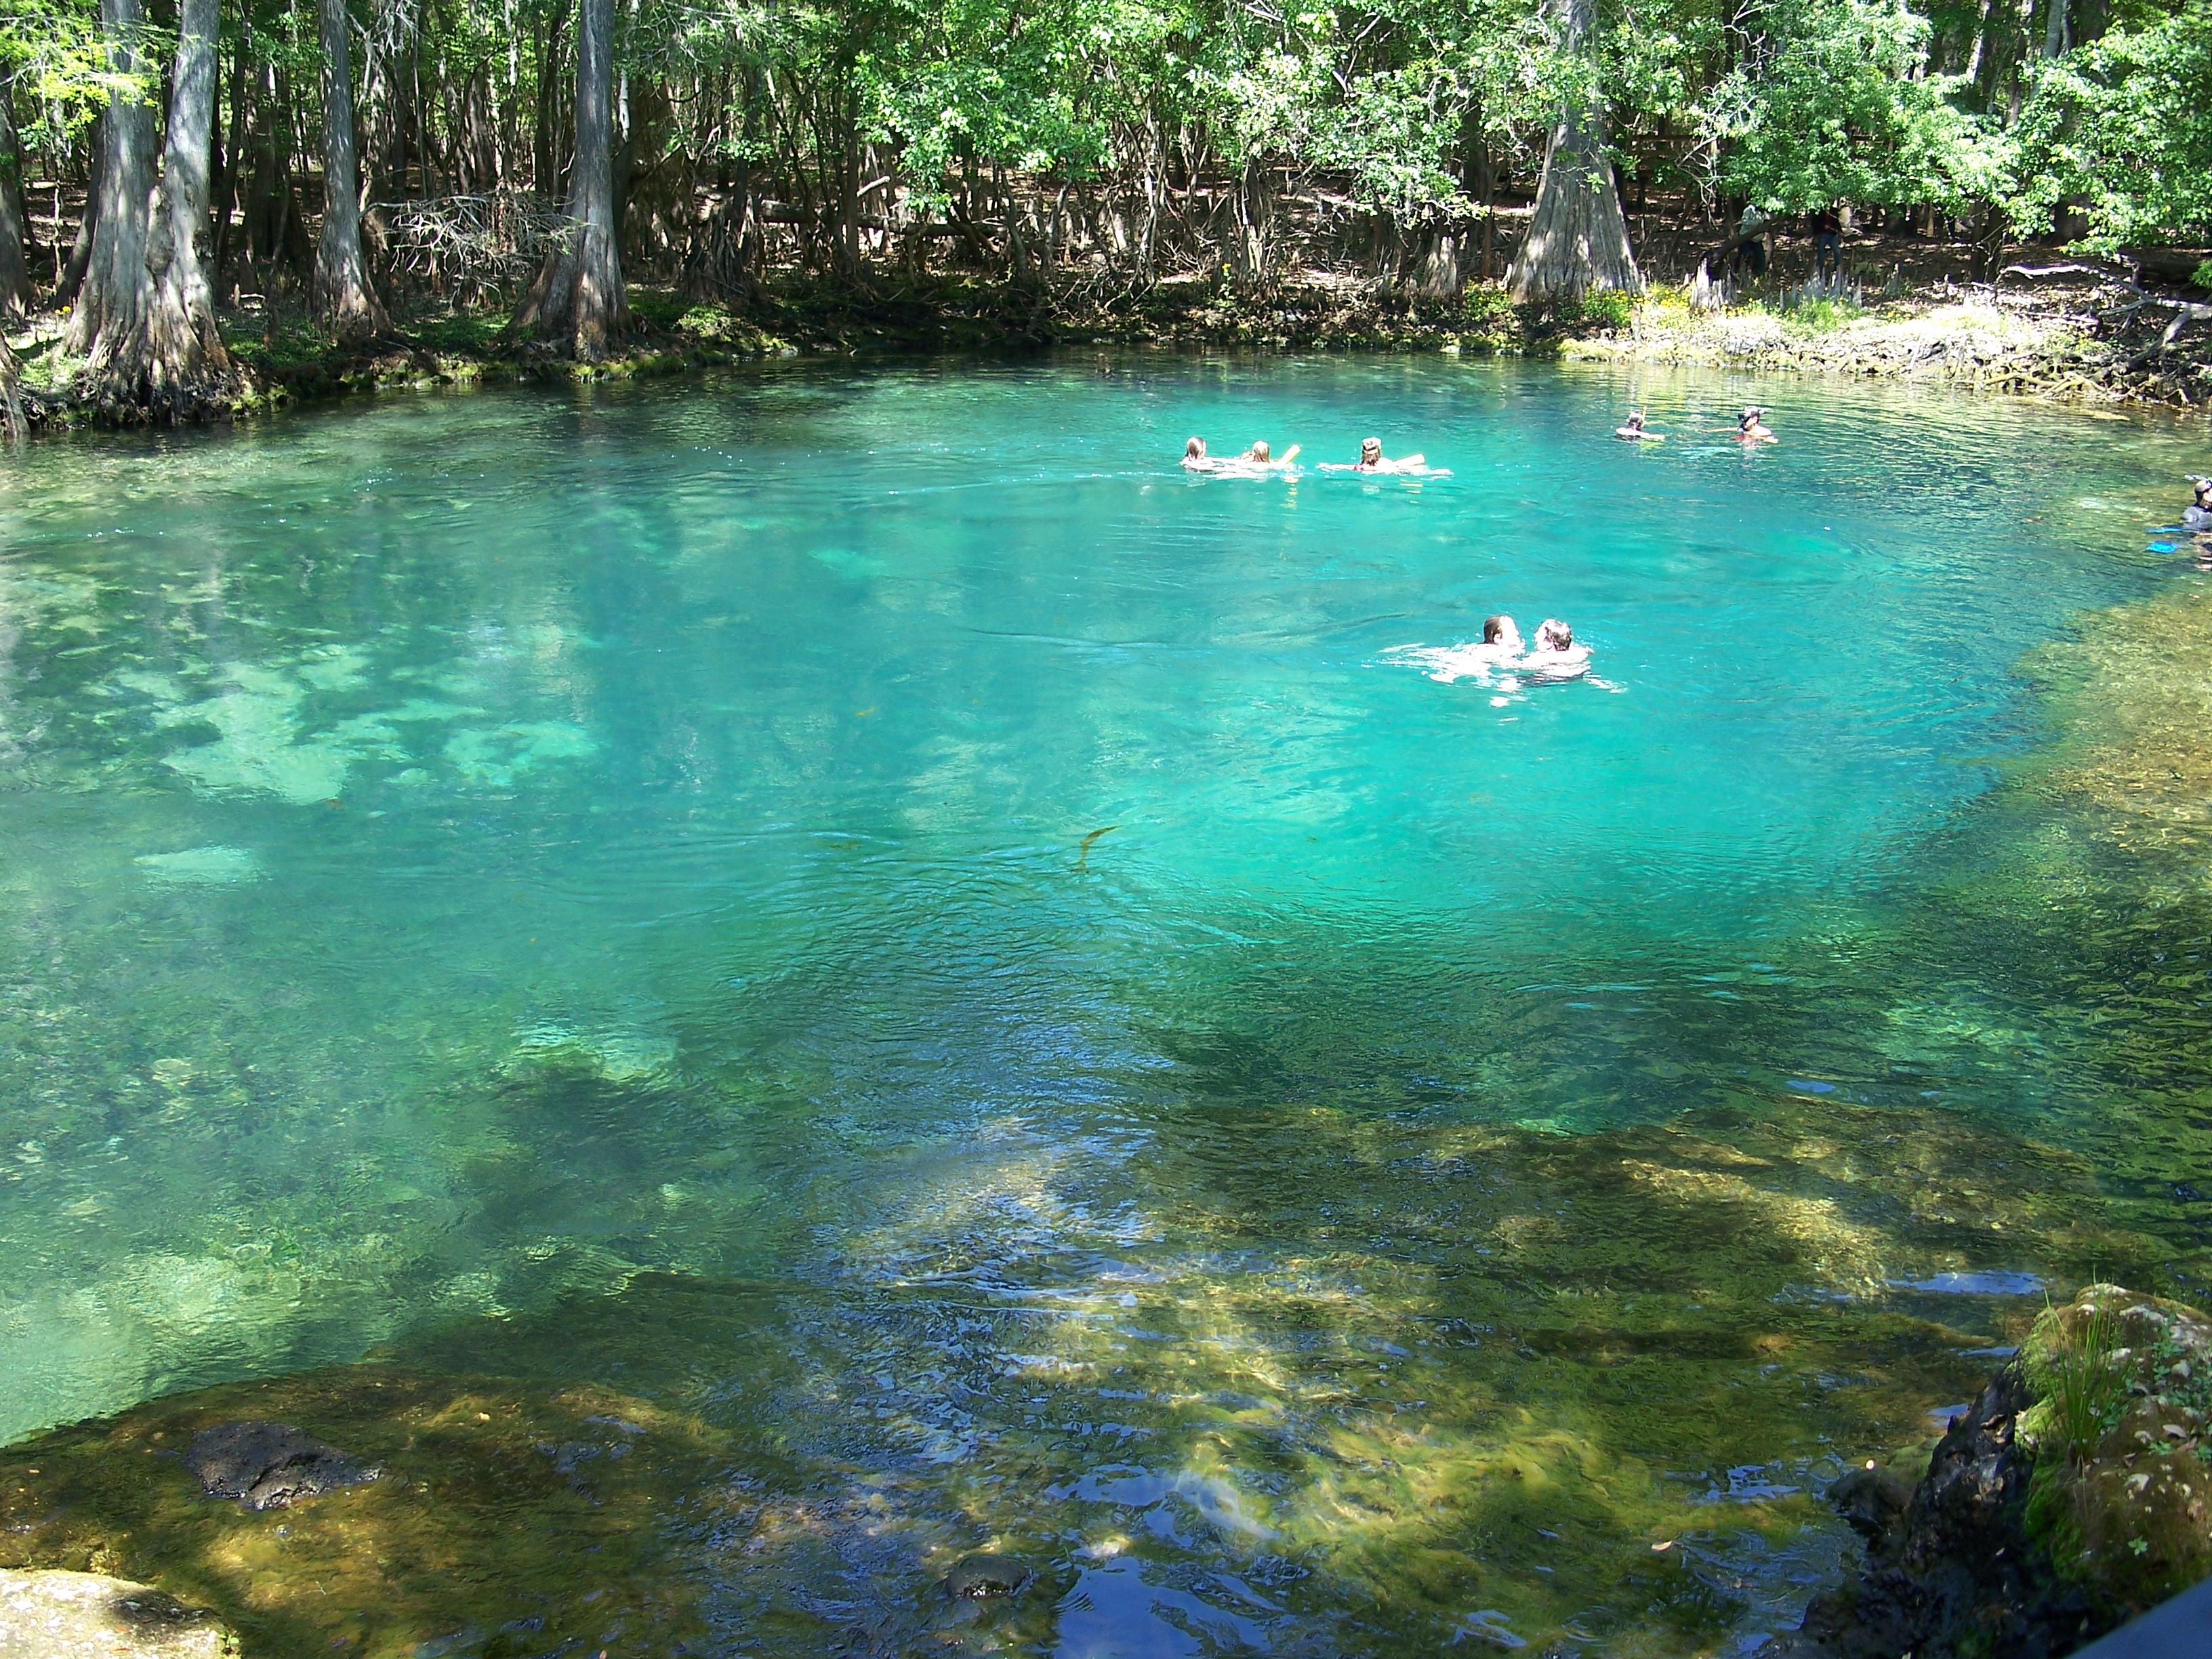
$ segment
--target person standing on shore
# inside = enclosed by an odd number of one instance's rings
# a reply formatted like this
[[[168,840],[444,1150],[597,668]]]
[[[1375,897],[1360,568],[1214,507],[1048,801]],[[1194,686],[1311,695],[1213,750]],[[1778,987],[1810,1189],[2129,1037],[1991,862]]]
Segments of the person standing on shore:
[[[1811,227],[1816,281],[1839,280],[1842,217],[1838,205],[1832,203],[1811,216]]]
[[[1768,263],[1765,237],[1768,219],[1753,201],[1747,204],[1738,226],[1738,241],[1733,258],[1733,267],[1737,275],[1742,275],[1747,268],[1753,280],[1764,276]]]

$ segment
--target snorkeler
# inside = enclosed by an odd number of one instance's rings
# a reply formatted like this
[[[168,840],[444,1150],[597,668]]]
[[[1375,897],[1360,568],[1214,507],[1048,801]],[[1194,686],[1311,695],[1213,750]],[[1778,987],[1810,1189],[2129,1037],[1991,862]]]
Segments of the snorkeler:
[[[2200,477],[2193,480],[2194,502],[2183,512],[2182,526],[2189,531],[2200,533],[2212,532],[2212,478]]]
[[[1666,434],[1648,429],[1645,425],[1646,415],[1640,410],[1632,410],[1626,418],[1626,423],[1616,428],[1615,435],[1620,439],[1632,441],[1663,441]]]
[[[1746,405],[1740,418],[1735,435],[1738,441],[1747,443],[1779,441],[1763,422],[1764,408],[1757,405]]]

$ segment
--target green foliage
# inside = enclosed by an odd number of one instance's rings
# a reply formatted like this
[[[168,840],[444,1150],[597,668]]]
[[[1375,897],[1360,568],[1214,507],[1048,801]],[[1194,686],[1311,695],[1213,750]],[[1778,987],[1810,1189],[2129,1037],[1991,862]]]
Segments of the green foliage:
[[[2129,25],[2035,69],[2017,137],[2019,179],[2008,208],[2015,226],[2028,234],[2050,230],[2061,207],[2072,204],[2087,216],[2088,240],[2098,245],[2182,240],[2212,234],[2212,0],[2189,0],[2178,11],[2147,22]]]
[[[1555,313],[1558,321],[1571,331],[1621,331],[1629,328],[1633,319],[1635,301],[1632,296],[1618,289],[1589,290],[1561,305]]]
[[[1959,83],[1926,72],[1929,25],[1898,0],[1773,0],[1759,12],[1759,33],[1745,58],[1703,101],[1700,112],[1709,142],[1727,156],[1717,170],[1723,188],[1774,210],[1806,211],[1837,203],[1889,204],[1927,201],[1955,207],[1985,192],[1998,177],[1998,149],[1980,124],[1951,101]]]
[[[111,43],[101,33],[95,7],[81,0],[0,0],[0,71],[9,76],[17,95],[28,102],[33,114],[20,127],[22,142],[33,147],[64,143],[84,128],[112,99],[149,100],[155,89],[152,76],[117,68]],[[133,43],[145,59],[162,56],[162,38],[149,29]]]
[[[2191,285],[2212,290],[2212,258],[2200,263],[2191,277]]]
[[[2030,1378],[2039,1397],[2029,1430],[2042,1449],[2079,1463],[2087,1462],[2117,1421],[2128,1397],[2129,1376],[2117,1362],[2122,1329],[2112,1297],[2090,1297],[2063,1310],[2048,1306],[2027,1346]]]

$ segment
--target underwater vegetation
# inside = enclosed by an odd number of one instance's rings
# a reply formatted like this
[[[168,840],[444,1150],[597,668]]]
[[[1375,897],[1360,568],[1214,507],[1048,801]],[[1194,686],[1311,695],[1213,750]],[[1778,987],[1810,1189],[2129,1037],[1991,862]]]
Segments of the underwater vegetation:
[[[1005,1123],[956,1166],[903,1173],[908,1203],[848,1247],[843,1272],[809,1287],[652,1274],[535,1315],[461,1321],[405,1340],[381,1360],[180,1395],[19,1443],[0,1456],[0,1562],[80,1567],[143,1579],[220,1613],[255,1652],[538,1653],[614,1638],[648,1650],[986,1651],[1063,1640],[1088,1619],[1126,1639],[1175,1629],[1294,1652],[1423,1652],[1467,1627],[1492,1645],[1596,1641],[1623,1655],[1689,1653],[1794,1623],[1802,1595],[1841,1571],[1849,1548],[1820,1489],[1866,1456],[1924,1461],[1943,1403],[1972,1396],[1997,1351],[2027,1337],[2044,1303],[1992,1262],[2111,1263],[2154,1279],[2159,1246],[2113,1227],[2080,1158],[1948,1121],[1783,1097],[1666,1125],[1574,1138],[1290,1109],[1158,1135],[1128,1209],[1095,1213],[1045,1141]],[[384,1469],[378,1481],[262,1514],[203,1497],[180,1456],[196,1430],[242,1416],[286,1422]],[[1036,1577],[1011,1598],[951,1596],[945,1581],[975,1553],[1008,1555]],[[1030,1217],[1034,1254],[1006,1254],[1007,1212]]]

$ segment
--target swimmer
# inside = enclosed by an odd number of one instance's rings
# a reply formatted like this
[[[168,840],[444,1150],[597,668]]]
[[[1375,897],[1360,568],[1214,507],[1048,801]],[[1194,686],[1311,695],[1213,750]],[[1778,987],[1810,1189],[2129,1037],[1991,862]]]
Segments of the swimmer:
[[[1576,644],[1571,627],[1562,621],[1548,617],[1539,626],[1534,644],[1515,665],[1518,672],[1535,680],[1560,680],[1577,678],[1588,673],[1589,648]]]
[[[1738,441],[1747,443],[1779,441],[1763,422],[1764,409],[1757,405],[1746,405],[1740,418],[1735,435]]]
[[[1194,435],[1188,440],[1182,464],[1185,468],[1194,471],[1210,470],[1217,465],[1207,454],[1205,441],[1201,437]]]
[[[1420,453],[1389,459],[1382,455],[1380,438],[1370,437],[1361,441],[1359,460],[1349,464],[1325,462],[1318,464],[1318,471],[1334,473],[1351,472],[1374,476],[1392,475],[1426,477],[1450,477],[1448,470],[1430,468]]]
[[[1498,614],[1486,618],[1483,624],[1482,647],[1485,653],[1502,660],[1519,656],[1524,648],[1517,627],[1510,615]]]
[[[1616,428],[1616,437],[1628,441],[1664,441],[1664,434],[1646,428],[1644,412],[1639,410],[1632,410],[1627,416],[1626,423]]]
[[[1278,460],[1272,458],[1269,445],[1264,441],[1256,441],[1237,459],[1244,464],[1264,467],[1288,467],[1293,463],[1302,447],[1295,444]]]
[[[2194,499],[2192,505],[2185,509],[2182,518],[2183,527],[2191,532],[2201,533],[2212,532],[2212,478],[2201,477],[2193,481]]]
[[[1425,465],[1425,456],[1418,454],[1390,459],[1384,459],[1380,438],[1371,436],[1362,440],[1359,459],[1355,469],[1365,472],[1383,472],[1403,471],[1424,468]]]

